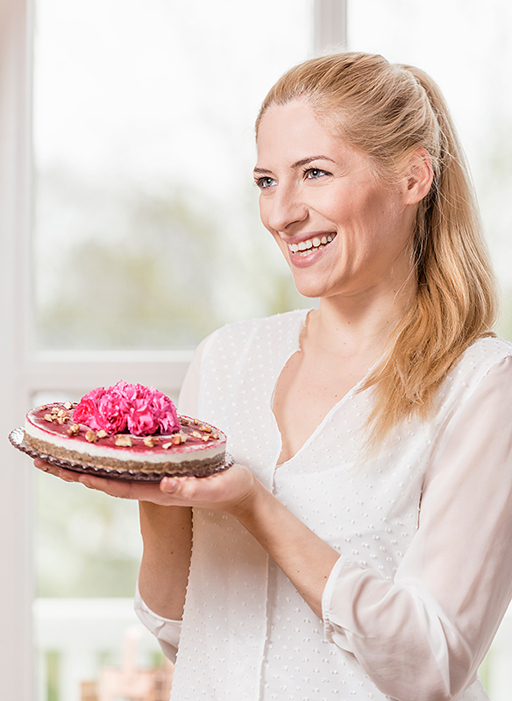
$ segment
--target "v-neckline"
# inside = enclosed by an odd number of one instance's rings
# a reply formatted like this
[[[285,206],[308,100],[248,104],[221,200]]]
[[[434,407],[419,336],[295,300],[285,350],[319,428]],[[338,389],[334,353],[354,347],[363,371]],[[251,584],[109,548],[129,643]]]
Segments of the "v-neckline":
[[[300,340],[302,334],[306,327],[308,317],[310,312],[315,310],[309,309],[303,317],[292,349],[290,343],[290,351],[286,356],[280,366],[274,381],[273,387],[270,399],[270,408],[272,419],[279,441],[279,451],[276,461],[276,469],[279,469],[291,463],[307,449],[321,431],[325,425],[336,412],[358,392],[378,363],[378,361],[371,366],[362,378],[341,397],[331,408],[325,415],[305,441],[289,459],[280,463],[278,461],[282,451],[283,443],[283,438],[274,410],[275,393],[280,379],[286,365],[293,356],[302,350]]]

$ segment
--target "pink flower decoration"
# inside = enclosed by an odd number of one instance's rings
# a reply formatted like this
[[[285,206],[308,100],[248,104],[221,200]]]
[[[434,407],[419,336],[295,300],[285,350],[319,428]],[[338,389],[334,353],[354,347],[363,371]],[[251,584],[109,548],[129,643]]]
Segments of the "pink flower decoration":
[[[122,432],[126,430],[135,435],[149,435],[157,432],[166,433],[175,433],[181,428],[174,403],[166,396],[153,387],[148,387],[138,384],[130,384],[120,381],[115,385],[106,389],[98,388],[93,390],[83,397],[75,409],[73,417],[75,421],[85,424],[95,430],[103,429],[109,434]]]

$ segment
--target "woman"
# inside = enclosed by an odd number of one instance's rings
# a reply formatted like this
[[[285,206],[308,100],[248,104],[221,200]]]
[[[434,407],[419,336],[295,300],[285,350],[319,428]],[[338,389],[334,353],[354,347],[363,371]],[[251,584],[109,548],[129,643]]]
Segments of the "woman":
[[[475,675],[512,596],[512,514],[511,345],[493,337],[494,290],[462,155],[442,97],[430,79],[416,68],[391,65],[380,56],[348,53],[307,61],[281,78],[264,101],[257,123],[258,160],[255,169],[262,221],[282,250],[301,294],[321,299],[317,309],[231,325],[212,334],[198,349],[182,391],[180,411],[219,425],[228,434],[235,467],[210,479],[163,479],[159,485],[121,483],[50,469],[63,477],[116,496],[139,499],[144,549],[135,608],[171,657],[180,644],[172,699],[300,700],[397,699],[401,701],[480,700],[488,698]]]

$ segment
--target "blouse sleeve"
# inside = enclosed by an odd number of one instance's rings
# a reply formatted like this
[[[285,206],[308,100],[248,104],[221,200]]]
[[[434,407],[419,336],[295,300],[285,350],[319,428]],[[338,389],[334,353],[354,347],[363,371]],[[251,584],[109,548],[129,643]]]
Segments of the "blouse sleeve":
[[[157,639],[164,653],[171,661],[175,661],[181,630],[181,620],[166,619],[152,611],[143,600],[137,586],[134,601],[135,612],[141,622]],[[197,348],[183,383],[178,404],[178,413],[194,417],[197,413],[201,361],[205,340]]]
[[[137,586],[135,595],[134,604],[135,613],[141,622],[156,638],[165,656],[173,662],[175,662],[181,631],[181,621],[166,619],[151,610],[142,599]]]
[[[447,701],[456,697],[476,679],[478,668],[489,647],[512,596],[512,358],[507,358],[493,368],[452,418],[435,449],[426,477],[421,505],[419,528],[392,582],[370,569],[364,569],[342,556],[332,570],[323,595],[323,617],[327,639],[355,656],[380,690],[399,701]]]

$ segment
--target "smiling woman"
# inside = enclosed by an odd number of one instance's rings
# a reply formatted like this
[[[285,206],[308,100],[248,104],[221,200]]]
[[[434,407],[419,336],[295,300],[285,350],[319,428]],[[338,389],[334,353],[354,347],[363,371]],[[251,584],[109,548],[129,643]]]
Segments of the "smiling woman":
[[[172,659],[178,653],[172,699],[287,701],[303,698],[417,701],[484,701],[487,697],[476,672],[512,596],[512,431],[507,417],[511,414],[512,346],[493,335],[494,288],[463,159],[445,103],[437,87],[422,71],[369,54],[341,53],[305,62],[283,75],[264,101],[257,123],[258,158],[255,170],[262,221],[278,243],[300,292],[321,298],[317,309],[234,323],[215,331],[199,346],[183,386],[179,410],[219,426],[228,435],[228,449],[236,464],[221,474],[206,478],[165,478],[158,484],[138,485],[71,473],[37,463],[60,477],[115,496],[139,500],[144,547],[136,603],[138,614]]]
[[[473,341],[492,327],[496,310],[494,283],[463,153],[442,96],[436,84],[424,72],[409,66],[392,66],[377,57],[360,57],[354,69],[350,53],[343,63],[333,56],[304,64],[286,74],[268,93],[256,121],[259,154],[271,154],[284,175],[288,164],[296,177],[287,176],[277,195],[266,198],[278,189],[278,180],[267,181],[260,200],[261,218],[287,253],[285,243],[300,244],[297,227],[307,228],[312,218],[327,226],[326,233],[337,234],[337,224],[344,223],[344,235],[327,247],[339,253],[327,259],[324,281],[333,286],[339,278],[328,265],[331,260],[337,273],[342,265],[356,285],[346,289],[351,301],[387,296],[388,304],[379,299],[379,319],[386,335],[393,326],[396,344],[366,380],[365,386],[377,385],[378,399],[372,417],[375,438],[383,437],[395,422],[417,412],[425,418],[441,380],[460,353]],[[323,257],[320,250],[310,256],[287,255],[297,287],[308,297],[314,288],[314,275],[309,274],[308,262]],[[302,149],[305,143],[315,156],[309,155],[298,161],[284,149]],[[322,158],[332,170],[317,170],[313,190],[309,190],[311,164],[323,167]],[[367,368],[378,361],[377,354],[366,358]],[[344,215],[351,217],[349,224],[337,220]],[[307,162],[308,168],[302,175],[297,169]]]

